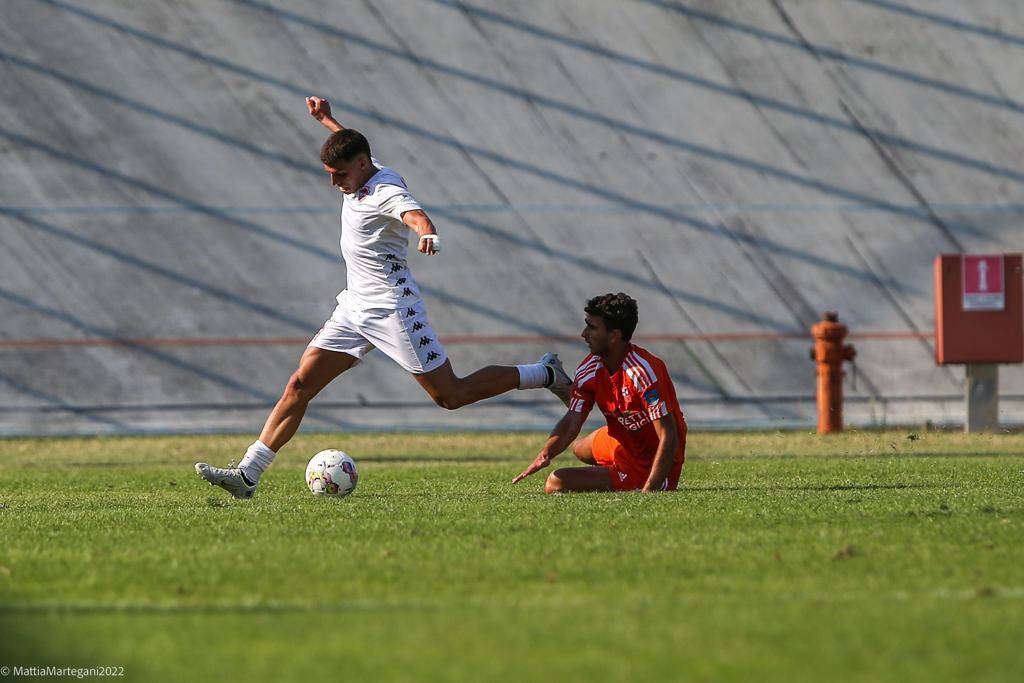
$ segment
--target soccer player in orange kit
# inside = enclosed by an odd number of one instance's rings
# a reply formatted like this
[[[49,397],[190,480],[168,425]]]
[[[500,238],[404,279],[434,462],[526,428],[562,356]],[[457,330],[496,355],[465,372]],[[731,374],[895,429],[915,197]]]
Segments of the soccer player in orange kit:
[[[630,342],[638,321],[637,301],[622,293],[608,294],[589,299],[585,308],[586,326],[581,334],[591,352],[578,367],[568,411],[558,423],[534,462],[512,480],[514,484],[544,468],[571,444],[575,455],[589,466],[558,469],[550,474],[545,485],[545,492],[580,491],[676,490],[685,457],[686,422],[678,404],[673,384],[663,361],[646,350]],[[594,405],[604,414],[608,425],[583,438],[575,440]]]

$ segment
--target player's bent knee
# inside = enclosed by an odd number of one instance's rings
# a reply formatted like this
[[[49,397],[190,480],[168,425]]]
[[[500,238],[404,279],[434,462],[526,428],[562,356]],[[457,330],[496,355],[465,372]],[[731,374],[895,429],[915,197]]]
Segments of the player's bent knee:
[[[589,462],[592,460],[583,448],[583,439],[578,439],[572,443],[572,452],[576,458],[583,462]]]
[[[285,388],[283,398],[291,401],[300,402],[308,402],[311,397],[308,394],[307,388],[303,382],[301,377],[296,371],[289,379]]]

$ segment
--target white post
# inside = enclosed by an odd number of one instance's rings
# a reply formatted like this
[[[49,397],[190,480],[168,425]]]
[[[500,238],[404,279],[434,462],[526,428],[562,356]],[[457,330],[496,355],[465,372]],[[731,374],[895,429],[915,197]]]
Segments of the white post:
[[[966,364],[965,399],[967,417],[965,427],[965,433],[992,432],[998,430],[998,364]]]

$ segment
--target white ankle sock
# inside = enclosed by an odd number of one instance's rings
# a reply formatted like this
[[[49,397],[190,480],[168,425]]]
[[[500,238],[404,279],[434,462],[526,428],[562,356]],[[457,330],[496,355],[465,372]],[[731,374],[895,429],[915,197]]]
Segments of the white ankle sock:
[[[244,456],[238,466],[249,481],[256,483],[262,474],[270,465],[277,454],[262,442],[262,441],[258,440],[249,446]]]
[[[543,364],[537,363],[525,365],[516,365],[520,377],[518,389],[532,389],[545,387],[548,378],[547,369]]]

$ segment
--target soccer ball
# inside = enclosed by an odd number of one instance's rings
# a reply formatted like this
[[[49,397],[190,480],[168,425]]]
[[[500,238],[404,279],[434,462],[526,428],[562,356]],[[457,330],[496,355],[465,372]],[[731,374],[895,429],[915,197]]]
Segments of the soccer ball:
[[[313,456],[307,466],[305,473],[305,480],[311,492],[315,495],[334,496],[341,497],[346,496],[354,490],[358,481],[358,475],[355,462],[350,456],[339,450],[329,449],[320,452]]]

